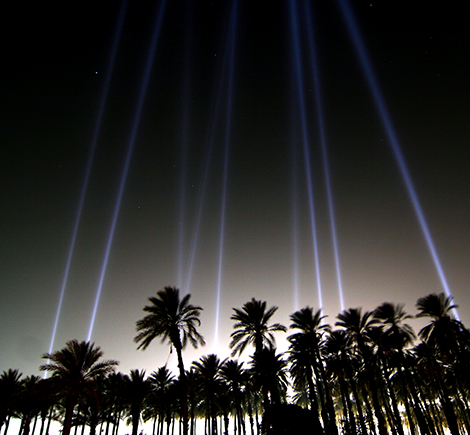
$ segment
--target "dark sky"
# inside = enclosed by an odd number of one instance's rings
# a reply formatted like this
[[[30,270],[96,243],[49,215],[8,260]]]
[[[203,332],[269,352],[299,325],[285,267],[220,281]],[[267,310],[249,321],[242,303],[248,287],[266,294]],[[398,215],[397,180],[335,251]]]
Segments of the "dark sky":
[[[11,6],[2,16],[1,120],[0,295],[0,370],[17,367],[25,374],[37,373],[41,355],[49,348],[83,183],[95,131],[99,132],[54,343],[57,350],[69,339],[87,337],[132,129],[137,127],[92,336],[108,357],[121,360],[120,371],[143,367],[150,372],[168,360],[168,348],[157,343],[142,354],[133,342],[135,327],[149,296],[167,285],[179,286],[204,308],[201,330],[209,345],[198,353],[188,352],[188,360],[214,350],[227,357],[232,310],[254,297],[280,307],[275,320],[288,325],[290,313],[304,305],[319,306],[299,103],[288,1],[255,2],[239,0],[235,29],[230,27],[232,1],[172,0],[166,6],[139,123],[135,117],[156,16],[161,1],[130,2],[127,7],[100,125],[96,127],[122,3],[80,2],[73,11],[46,2],[33,6]],[[470,34],[462,4],[432,5],[428,2],[355,1],[351,3],[443,269],[461,318],[469,326],[470,182],[469,114]],[[385,301],[403,303],[410,314],[419,296],[444,291],[350,37],[337,1],[311,2],[320,83],[345,306],[372,309]],[[297,28],[302,42],[303,88],[316,225],[324,313],[331,324],[340,309],[325,178],[319,142],[315,94],[304,14]],[[220,332],[215,340],[225,150],[228,156],[222,266],[220,278]]]

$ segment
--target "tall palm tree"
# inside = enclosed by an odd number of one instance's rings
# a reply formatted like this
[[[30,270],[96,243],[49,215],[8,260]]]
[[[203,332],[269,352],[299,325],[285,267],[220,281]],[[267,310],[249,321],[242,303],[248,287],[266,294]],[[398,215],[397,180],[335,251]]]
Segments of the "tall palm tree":
[[[338,433],[334,408],[331,392],[326,377],[325,369],[321,355],[321,348],[324,333],[330,330],[330,325],[323,324],[323,320],[326,316],[322,315],[321,310],[314,311],[311,307],[308,306],[294,313],[290,316],[291,322],[290,328],[299,331],[291,335],[289,339],[293,344],[297,342],[297,347],[307,351],[310,356],[310,362],[317,381],[322,408],[322,418],[326,432],[332,435]]]
[[[252,387],[262,392],[264,412],[264,424],[267,435],[271,435],[270,412],[270,405],[278,405],[285,400],[285,395],[288,387],[287,368],[287,362],[282,358],[282,354],[277,354],[275,348],[271,346],[265,347],[251,357],[251,365]]]
[[[420,330],[418,334],[426,345],[428,354],[435,356],[435,363],[442,368],[436,372],[441,375],[437,377],[440,397],[444,413],[446,417],[449,429],[453,435],[460,433],[456,413],[452,402],[449,381],[445,379],[446,369],[448,374],[452,373],[451,368],[462,348],[468,345],[468,332],[459,320],[455,319],[451,311],[458,307],[452,303],[453,298],[447,296],[443,293],[438,294],[434,293],[418,299],[416,306],[419,312],[416,317],[427,317],[431,318],[431,322]],[[425,349],[424,343],[416,347],[420,349]],[[427,354],[422,351],[421,354]]]
[[[241,309],[233,309],[234,313],[230,319],[235,321],[234,327],[235,331],[231,335],[232,340],[229,347],[233,349],[232,356],[238,353],[240,355],[250,343],[255,346],[255,353],[259,353],[265,346],[274,346],[275,340],[273,333],[278,331],[282,332],[286,332],[286,327],[279,323],[269,325],[271,318],[279,307],[274,306],[266,310],[266,301],[259,301],[252,297],[252,300],[245,303]]]
[[[380,435],[387,435],[388,433],[384,416],[378,393],[378,387],[376,375],[376,368],[372,363],[372,350],[367,340],[367,335],[371,329],[378,321],[372,317],[372,312],[368,311],[362,313],[361,308],[350,308],[337,315],[338,320],[335,325],[343,328],[356,344],[360,356],[364,365],[365,370],[368,376],[369,390],[372,397],[372,403],[377,421]]]
[[[245,422],[242,405],[244,397],[245,388],[248,382],[248,373],[243,367],[243,362],[239,362],[235,360],[231,359],[225,361],[220,370],[220,376],[228,385],[232,394],[235,418],[234,419],[234,424],[235,434],[240,434],[245,433]]]
[[[323,350],[326,356],[327,363],[326,366],[332,380],[337,381],[343,407],[343,417],[349,430],[347,432],[353,434],[357,433],[356,420],[352,405],[351,394],[355,402],[358,414],[361,433],[364,435],[368,433],[357,386],[357,381],[355,377],[356,371],[356,357],[354,349],[352,337],[344,330],[332,330],[327,336]]]
[[[177,354],[180,377],[180,381],[182,386],[182,397],[183,425],[184,435],[188,435],[188,412],[186,392],[186,378],[182,354],[182,351],[186,346],[188,342],[195,348],[205,344],[204,338],[198,333],[197,328],[200,324],[199,316],[202,308],[189,303],[190,298],[189,294],[180,299],[179,290],[174,287],[165,287],[164,289],[157,292],[157,296],[148,298],[151,304],[144,307],[144,311],[148,313],[144,318],[136,322],[136,328],[138,333],[134,339],[135,343],[140,343],[138,348],[146,349],[155,338],[160,337],[163,342],[168,341],[175,349]]]
[[[290,373],[293,380],[293,386],[295,390],[299,392],[304,391],[308,391],[308,400],[314,421],[312,425],[315,433],[324,434],[324,431],[320,421],[320,414],[318,402],[317,391],[314,381],[312,368],[314,359],[308,341],[304,335],[294,334],[288,338],[290,342],[288,360],[290,363]],[[320,403],[324,406],[324,401],[320,399]],[[318,376],[317,379],[317,386],[320,384]]]
[[[386,362],[392,363],[396,368],[401,388],[402,399],[404,403],[409,427],[412,435],[416,433],[414,421],[412,415],[413,408],[422,431],[426,433],[429,431],[426,422],[418,404],[413,403],[413,391],[410,398],[408,395],[408,389],[413,388],[409,373],[407,372],[405,362],[405,348],[411,345],[416,337],[412,327],[405,321],[413,317],[405,312],[403,304],[395,304],[388,302],[384,302],[374,310],[373,315],[381,324],[383,328],[383,338],[386,343],[390,353]]]
[[[73,413],[79,394],[83,391],[92,389],[93,381],[99,377],[107,375],[113,371],[118,362],[113,360],[98,361],[104,355],[100,348],[92,343],[84,341],[72,340],[67,342],[63,349],[56,351],[51,354],[47,353],[42,356],[50,362],[40,366],[40,370],[52,372],[53,377],[57,380],[61,387],[61,392],[65,399],[65,415],[63,423],[63,435],[69,435],[72,421]]]
[[[199,381],[199,386],[206,400],[204,404],[207,411],[206,413],[206,417],[209,435],[215,435],[217,432],[217,426],[216,399],[218,394],[222,387],[221,369],[225,361],[221,362],[215,353],[201,357],[198,361],[193,362],[193,367]]]
[[[125,396],[127,400],[128,410],[132,423],[132,435],[137,435],[142,409],[143,411],[144,402],[151,390],[151,384],[145,377],[145,370],[140,371],[135,369],[130,371],[130,375],[125,377]]]

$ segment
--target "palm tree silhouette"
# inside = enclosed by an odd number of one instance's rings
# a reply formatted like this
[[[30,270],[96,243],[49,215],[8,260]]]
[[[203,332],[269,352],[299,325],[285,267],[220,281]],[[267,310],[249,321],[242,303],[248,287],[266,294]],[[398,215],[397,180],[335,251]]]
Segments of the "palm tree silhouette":
[[[412,344],[416,336],[411,326],[404,321],[412,318],[412,316],[406,313],[403,304],[395,304],[388,302],[384,302],[373,311],[373,317],[381,323],[383,335],[383,341],[386,345],[387,354],[384,363],[392,366],[396,369],[401,389],[401,396],[404,403],[409,427],[412,435],[416,433],[415,423],[412,414],[412,410],[414,409],[421,431],[427,433],[429,429],[418,403],[413,403],[416,396],[410,374],[406,369],[405,358],[405,348]],[[411,390],[411,398],[409,395],[408,390]],[[395,416],[399,418],[399,414]]]
[[[132,426],[132,435],[137,435],[140,418],[144,406],[144,402],[151,390],[151,384],[145,377],[145,370],[140,371],[135,369],[130,371],[130,375],[124,377],[124,385],[125,397],[127,402],[128,412],[131,418]]]
[[[98,378],[112,372],[118,363],[114,360],[97,361],[104,355],[100,348],[92,343],[84,341],[72,340],[67,342],[63,349],[56,351],[51,354],[47,353],[43,355],[43,358],[48,360],[48,363],[40,366],[40,370],[52,372],[53,377],[57,380],[61,387],[61,393],[65,398],[65,415],[63,423],[63,435],[69,435],[71,427],[73,412],[80,393],[84,391],[93,389],[92,383]]]
[[[239,362],[236,360],[230,359],[225,361],[220,370],[220,377],[226,382],[230,389],[233,400],[234,414],[234,430],[235,434],[240,434],[245,433],[245,422],[242,405],[244,397],[245,389],[248,383],[249,376],[247,372],[243,367],[243,362]]]
[[[420,358],[422,365],[425,360],[430,367],[431,361],[436,377],[440,399],[450,432],[454,435],[460,434],[456,413],[452,401],[449,380],[445,380],[446,368],[450,369],[455,361],[458,354],[468,346],[468,332],[459,320],[455,319],[451,312],[457,306],[452,303],[452,297],[448,297],[443,293],[438,294],[434,293],[418,299],[416,306],[419,312],[416,317],[431,317],[431,322],[419,331],[419,335],[423,342],[415,348],[415,352]]]
[[[231,320],[235,321],[234,327],[235,331],[231,335],[232,340],[229,347],[233,349],[232,356],[242,353],[249,344],[255,345],[255,353],[259,353],[265,346],[275,346],[275,339],[273,333],[279,331],[286,332],[286,327],[279,323],[268,325],[271,318],[279,307],[274,306],[266,310],[266,302],[257,300],[253,297],[252,300],[245,303],[241,309],[233,309],[235,313],[231,316]]]
[[[452,313],[453,309],[459,307],[452,303],[452,297],[447,297],[444,293],[436,294],[434,293],[418,299],[416,306],[419,312],[416,317],[427,317],[431,318],[431,322],[420,330],[418,336],[429,345],[437,347],[440,355],[446,363],[451,363],[452,359],[461,347],[463,341],[465,341],[466,332],[461,322],[454,317]]]
[[[16,411],[16,406],[22,390],[22,373],[15,369],[8,369],[7,371],[3,371],[0,377],[0,431],[2,428],[4,423],[6,423],[5,434],[8,429],[9,420]]]
[[[323,320],[326,316],[322,316],[321,309],[314,312],[313,308],[307,306],[295,312],[290,316],[291,322],[290,328],[300,331],[293,334],[288,338],[292,345],[291,351],[298,351],[307,353],[310,365],[307,369],[307,382],[311,382],[312,374],[310,373],[313,368],[318,387],[318,391],[322,405],[322,417],[325,430],[329,435],[337,434],[338,430],[336,424],[336,419],[332,397],[326,376],[325,369],[321,355],[321,348],[323,341],[323,334],[331,329],[328,324],[323,324]],[[312,402],[314,396],[310,393],[310,401]],[[311,383],[309,388],[312,389]]]
[[[223,381],[222,380],[220,371],[225,361],[221,362],[215,353],[201,357],[199,361],[193,362],[193,368],[199,382],[199,387],[202,392],[205,399],[202,405],[206,410],[206,418],[209,435],[215,435],[217,432],[217,423],[216,419],[217,415],[216,410],[216,398],[222,388]]]
[[[337,315],[338,320],[335,325],[343,328],[353,341],[357,347],[358,353],[362,360],[367,377],[369,386],[369,390],[372,397],[372,404],[374,409],[374,413],[378,423],[379,435],[387,435],[388,433],[384,416],[378,393],[378,387],[375,367],[372,363],[372,350],[367,341],[367,335],[371,329],[378,321],[372,317],[372,312],[367,311],[363,314],[361,308],[350,308]]]
[[[272,433],[271,425],[270,410],[271,405],[279,405],[284,401],[288,385],[287,370],[287,361],[283,359],[282,354],[276,353],[276,349],[273,346],[265,347],[251,357],[251,366],[250,370],[252,378],[252,387],[256,390],[261,391],[263,399],[264,415],[264,424],[267,435]]]
[[[188,342],[195,348],[205,344],[204,338],[198,333],[197,328],[200,324],[199,316],[203,308],[189,304],[190,296],[189,294],[180,299],[179,290],[174,287],[165,287],[164,289],[157,292],[157,296],[148,298],[152,305],[145,306],[143,310],[149,314],[142,319],[136,322],[136,328],[138,333],[134,339],[135,343],[140,343],[138,349],[146,349],[155,338],[160,337],[163,342],[167,341],[176,349],[180,379],[182,390],[181,394],[183,417],[183,425],[184,435],[188,435],[188,412],[186,392],[186,377],[182,355],[182,351],[186,346]]]

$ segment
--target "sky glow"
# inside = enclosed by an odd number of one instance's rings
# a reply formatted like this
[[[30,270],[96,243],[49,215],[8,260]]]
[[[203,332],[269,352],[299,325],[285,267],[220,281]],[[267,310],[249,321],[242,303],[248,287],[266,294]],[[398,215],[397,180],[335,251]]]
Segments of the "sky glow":
[[[221,359],[230,356],[231,311],[254,297],[279,307],[273,320],[289,326],[289,315],[306,305],[322,309],[330,325],[342,309],[360,306],[369,311],[385,301],[404,303],[406,312],[414,315],[417,298],[444,290],[455,297],[463,323],[469,324],[470,252],[470,159],[468,110],[470,65],[462,54],[470,51],[470,31],[457,10],[447,13],[433,4],[418,16],[400,3],[286,1],[272,3],[269,8],[238,0],[223,2],[145,0],[141,2],[116,2],[105,9],[86,3],[74,16],[58,21],[46,6],[26,11],[19,6],[11,18],[15,28],[4,56],[2,110],[2,182],[4,193],[0,213],[1,315],[0,369],[17,368],[26,375],[38,373],[42,353],[59,349],[70,339],[90,339],[103,349],[105,357],[120,360],[119,370],[144,369],[149,373],[166,363],[177,367],[168,346],[156,342],[144,352],[135,349],[135,325],[150,297],[166,286],[179,286],[182,294],[191,294],[191,302],[203,308],[200,331],[208,345],[202,349],[185,351],[185,364],[216,350]],[[287,348],[285,334],[276,335],[280,351]]]

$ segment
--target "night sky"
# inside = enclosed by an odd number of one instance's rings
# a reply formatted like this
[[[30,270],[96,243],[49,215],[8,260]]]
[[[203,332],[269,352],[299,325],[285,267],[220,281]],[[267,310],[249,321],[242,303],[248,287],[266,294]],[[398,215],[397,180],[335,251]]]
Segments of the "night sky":
[[[239,1],[235,22],[231,1],[169,0],[161,16],[162,1],[131,1],[123,13],[120,0],[101,5],[87,0],[60,10],[55,2],[8,7],[3,15],[0,117],[1,148],[0,265],[0,371],[16,367],[26,375],[37,374],[42,354],[49,350],[90,151],[95,148],[53,348],[61,348],[68,339],[87,339],[126,158],[130,158],[91,339],[104,350],[105,357],[119,360],[122,373],[137,368],[150,372],[174,358],[158,341],[145,352],[135,350],[135,325],[149,296],[171,284],[190,294],[192,303],[203,307],[201,333],[206,337],[207,347],[186,353],[187,362],[212,351],[227,357],[232,310],[254,297],[280,307],[273,321],[289,324],[289,314],[306,305],[319,308],[308,186],[313,189],[318,257],[324,312],[332,325],[341,309],[321,148],[305,13],[301,13],[294,34],[289,16],[289,1]],[[470,59],[470,33],[463,4],[356,0],[351,3],[450,289],[464,324],[470,326],[470,174]],[[415,314],[416,299],[443,288],[341,12],[338,1],[312,2],[313,29],[332,192],[337,244],[345,306],[371,310],[384,301],[403,303],[410,314]],[[162,20],[140,118],[135,118],[157,15]],[[301,42],[302,92],[299,97],[293,40],[296,31]],[[311,176],[307,178],[300,102],[304,102]],[[119,17],[124,18],[111,75],[108,74]],[[217,341],[215,335],[219,276],[220,281],[220,327]],[[101,103],[105,102],[101,122],[97,125]],[[132,154],[127,154],[135,126]],[[223,253],[219,275],[220,245]]]

